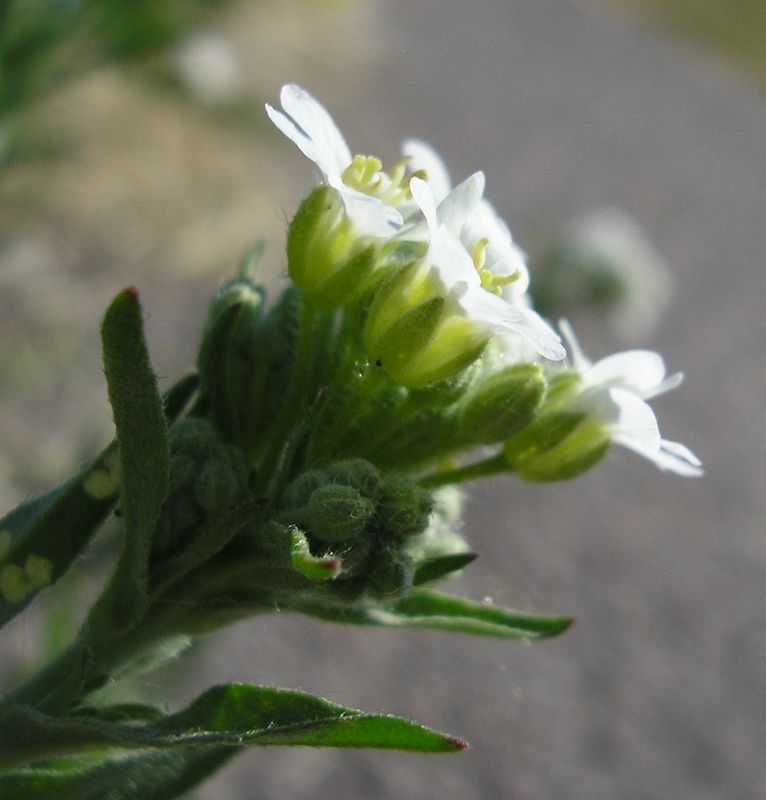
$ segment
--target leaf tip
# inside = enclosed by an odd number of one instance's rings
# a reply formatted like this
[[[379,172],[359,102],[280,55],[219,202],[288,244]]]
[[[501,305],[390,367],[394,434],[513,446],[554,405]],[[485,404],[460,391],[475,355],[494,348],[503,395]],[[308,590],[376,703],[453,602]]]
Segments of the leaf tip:
[[[464,751],[470,749],[470,745],[468,741],[455,736],[446,735],[448,736],[444,736],[444,740],[451,749],[455,751]]]
[[[129,286],[124,290],[123,294],[137,303],[139,300],[139,293],[137,287],[133,286]]]

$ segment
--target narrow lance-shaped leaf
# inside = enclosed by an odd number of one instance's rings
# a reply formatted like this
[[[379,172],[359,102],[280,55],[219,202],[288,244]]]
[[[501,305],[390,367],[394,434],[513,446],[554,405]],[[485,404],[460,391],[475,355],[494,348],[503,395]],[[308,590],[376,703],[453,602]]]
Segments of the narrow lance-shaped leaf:
[[[136,289],[127,289],[117,296],[107,311],[102,326],[104,366],[115,423],[120,456],[122,492],[121,500],[125,527],[125,541],[106,610],[111,619],[125,626],[132,624],[142,612],[147,600],[146,588],[149,542],[167,493],[169,472],[169,453],[166,418],[144,339],[141,310]]]
[[[82,716],[52,717],[25,706],[14,706],[0,718],[0,766],[10,767],[47,757],[74,753],[97,746],[116,746],[122,748],[166,748],[184,745],[299,745],[329,747],[393,749],[433,753],[458,751],[467,748],[466,742],[399,717],[366,713],[297,691],[244,684],[232,684],[211,688],[183,711],[143,724],[122,724],[114,721],[114,714],[108,708],[99,716],[97,710],[89,709]]]
[[[150,751],[97,760],[87,759],[68,759],[66,763],[57,762],[40,769],[30,768],[17,770],[0,775],[0,795],[5,800],[84,800],[88,798],[108,798],[112,800],[170,800],[180,796],[204,780],[240,751],[234,746],[204,747],[178,747],[163,751]]]
[[[291,603],[287,600],[279,606],[284,609],[291,608],[329,621],[390,627],[429,628],[515,639],[534,640],[555,636],[564,632],[572,623],[572,618],[560,616],[550,617],[528,614],[423,589],[419,589],[390,606],[368,603],[333,605],[329,603],[306,600]]]
[[[461,570],[477,558],[478,554],[470,552],[460,552],[427,559],[417,564],[412,585],[417,586],[443,578],[450,574]]]
[[[0,521],[0,625],[4,624],[25,608],[40,591],[55,582],[65,573],[96,531],[114,505],[118,486],[118,468],[116,447],[112,444],[96,458],[93,463],[78,475],[45,495],[34,499],[13,510]]]
[[[27,606],[41,590],[56,582],[69,568],[87,545],[114,505],[119,489],[119,461],[117,445],[113,442],[75,476],[46,494],[23,503],[0,520],[0,626],[6,623]],[[179,381],[169,390],[164,399],[165,413],[169,423],[179,415],[197,385],[197,375],[189,375]]]

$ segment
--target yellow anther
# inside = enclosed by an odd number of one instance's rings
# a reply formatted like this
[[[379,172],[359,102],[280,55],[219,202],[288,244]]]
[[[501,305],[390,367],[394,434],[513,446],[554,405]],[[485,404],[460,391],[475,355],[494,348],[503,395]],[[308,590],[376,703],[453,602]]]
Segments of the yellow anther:
[[[351,163],[343,172],[341,176],[344,183],[348,186],[364,193],[372,195],[377,191],[380,185],[382,164],[380,160],[373,156],[355,155]]]
[[[486,248],[489,243],[488,238],[480,238],[477,242],[472,251],[471,256],[476,269],[481,275],[486,259]],[[482,277],[482,286],[484,280]]]
[[[480,279],[481,287],[487,291],[498,296],[502,294],[503,287],[509,285],[519,279],[520,273],[517,269],[513,273],[505,274],[498,274],[484,267],[486,260],[486,248],[489,242],[487,238],[482,238],[476,244],[471,254],[474,265]]]

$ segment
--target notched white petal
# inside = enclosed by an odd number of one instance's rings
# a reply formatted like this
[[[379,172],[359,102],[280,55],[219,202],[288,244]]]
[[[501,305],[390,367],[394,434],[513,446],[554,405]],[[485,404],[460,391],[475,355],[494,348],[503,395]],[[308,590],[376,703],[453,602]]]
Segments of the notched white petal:
[[[635,394],[627,390],[618,388],[611,388],[607,390],[610,398],[617,406],[619,410],[618,418],[612,423],[614,427],[613,439],[626,446],[633,448],[637,447],[649,451],[659,450],[661,441],[657,420],[651,407]]]
[[[482,198],[485,186],[485,175],[481,172],[476,172],[451,191],[439,204],[437,209],[439,221],[455,233],[459,235],[469,217],[476,212]]]
[[[317,158],[310,156],[328,176],[341,173],[351,162],[351,153],[344,138],[331,116],[321,104],[307,92],[295,84],[287,84],[281,89],[280,98],[283,109],[313,144]]]
[[[610,355],[600,360],[587,369],[583,380],[592,385],[609,383],[622,385],[628,388],[635,389],[643,396],[643,392],[651,391],[660,384],[665,376],[665,366],[664,361],[660,355],[654,352],[646,350],[633,350]]]
[[[369,236],[387,238],[395,234],[402,223],[401,215],[394,207],[372,196],[341,186],[339,190],[349,217],[353,223],[358,234]]]

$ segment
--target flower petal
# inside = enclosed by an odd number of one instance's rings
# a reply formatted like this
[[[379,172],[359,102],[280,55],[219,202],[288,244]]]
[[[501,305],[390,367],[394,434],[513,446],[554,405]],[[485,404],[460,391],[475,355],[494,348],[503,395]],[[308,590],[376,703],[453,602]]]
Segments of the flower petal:
[[[583,379],[586,385],[594,385],[613,384],[636,390],[639,395],[643,397],[645,392],[650,392],[660,384],[665,376],[665,366],[664,361],[660,355],[654,352],[645,350],[632,350],[611,355],[595,363],[584,371]]]
[[[691,477],[696,477],[703,474],[702,463],[698,457],[687,447],[680,443],[662,438],[659,458],[654,461],[661,469],[675,472],[680,475]]]
[[[638,452],[654,452],[660,449],[661,439],[655,414],[649,405],[631,391],[619,388],[610,388],[605,390],[611,400],[617,407],[617,418],[611,422],[613,429],[613,440],[623,445]]]
[[[461,183],[446,196],[439,204],[437,210],[439,222],[445,225],[454,233],[459,235],[465,223],[476,210],[482,198],[485,186],[485,175],[480,171],[475,173]]]
[[[434,271],[436,276],[447,293],[458,284],[464,284],[468,287],[480,290],[480,279],[471,259],[457,236],[445,227],[441,226],[432,240],[426,257],[428,264]]]
[[[444,162],[438,153],[429,144],[417,139],[409,139],[404,142],[402,150],[403,154],[409,158],[409,167],[412,172],[423,170],[437,202],[441,202],[449,193],[451,186],[451,182],[448,171]]]
[[[548,359],[556,361],[564,358],[566,353],[557,335],[535,312],[529,309],[511,305],[503,299],[480,288],[474,287],[467,289],[458,299],[459,305],[468,316],[484,325],[495,333],[503,333],[521,337],[534,348],[536,352]]]
[[[280,100],[285,113],[280,112],[267,104],[266,109],[271,120],[285,135],[293,141],[306,156],[316,164],[328,179],[339,177],[343,171],[351,162],[351,153],[343,137],[332,118],[320,103],[298,85],[288,84],[283,87],[280,94]]]
[[[567,319],[561,318],[558,322],[558,327],[561,333],[570,356],[570,360],[574,368],[583,374],[591,365],[591,362],[585,355],[582,349],[571,325]]]
[[[436,205],[432,190],[426,182],[419,178],[413,177],[410,182],[410,190],[415,201],[424,215],[429,232],[430,238],[432,242],[436,239],[439,229],[439,224]]]
[[[402,218],[399,212],[392,206],[385,202],[374,197],[349,188],[340,182],[340,185],[332,185],[339,191],[345,205],[346,211],[358,234],[383,238],[388,238],[397,232],[402,223]]]

